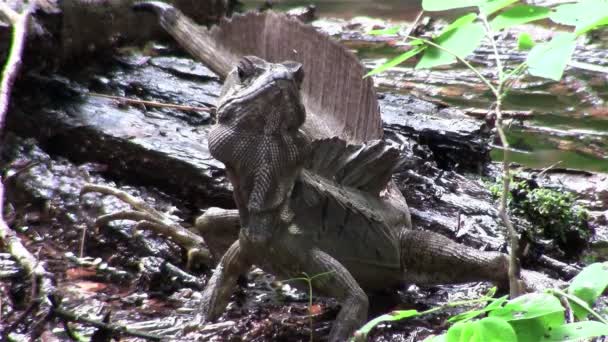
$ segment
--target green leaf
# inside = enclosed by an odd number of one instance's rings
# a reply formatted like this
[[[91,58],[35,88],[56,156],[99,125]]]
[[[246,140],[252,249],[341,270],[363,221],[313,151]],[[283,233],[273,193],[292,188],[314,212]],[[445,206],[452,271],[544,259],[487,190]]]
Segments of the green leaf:
[[[574,295],[583,300],[591,306],[594,304],[597,299],[604,291],[608,285],[608,265],[607,261],[602,263],[594,263],[584,268],[577,276],[573,278],[567,290],[568,293]],[[582,319],[586,317],[588,312],[573,302],[573,309],[577,318]]]
[[[553,341],[575,341],[583,339],[608,335],[608,325],[595,321],[581,321],[583,322],[578,322],[566,324],[556,327],[550,331],[548,331],[544,337],[540,341],[544,342]]]
[[[372,76],[373,75],[378,74],[388,69],[396,66],[400,64],[424,50],[426,49],[426,46],[418,46],[390,60],[367,73],[364,77]]]
[[[509,322],[515,331],[519,342],[527,341],[534,342],[539,341],[546,332],[551,330],[555,327],[562,325],[565,321],[563,312],[556,312],[554,313],[534,318],[522,320],[515,320]]]
[[[440,65],[448,64],[454,62],[456,58],[453,54],[461,58],[465,58],[475,50],[479,45],[485,34],[485,31],[481,23],[469,23],[455,30],[452,30],[443,34],[436,39],[434,42],[448,51],[446,51],[433,46],[428,47],[416,67],[416,69],[431,68]]]
[[[608,16],[595,20],[597,21],[588,21],[582,24],[580,28],[577,27],[575,34],[578,36],[582,35],[592,30],[599,28],[599,27],[608,25]]]
[[[453,30],[473,22],[477,17],[477,14],[473,13],[468,13],[458,18],[441,30],[436,39],[441,39],[441,37],[447,34]]]
[[[535,45],[527,56],[528,72],[532,75],[552,79],[557,81],[561,79],[564,70],[569,61],[576,46],[576,36],[572,33],[563,33],[556,35],[550,42]]]
[[[449,342],[517,342],[517,337],[511,325],[502,319],[488,317],[477,321],[462,323],[457,323],[448,330],[446,341]]]
[[[507,10],[497,15],[490,23],[491,28],[496,31],[518,25],[542,19],[549,17],[550,13],[550,8],[527,5],[518,5]]]
[[[568,4],[564,4],[556,7],[550,18],[553,21],[559,24],[571,26],[576,26],[576,31],[593,26],[593,23],[597,22],[601,22],[608,12],[608,0],[583,0],[576,3]]]
[[[447,334],[444,334],[440,335],[433,335],[428,337],[423,340],[423,342],[446,342],[447,340]]]
[[[518,49],[521,50],[530,50],[535,44],[535,43],[532,37],[529,33],[521,33],[518,37]]]
[[[509,322],[513,328],[518,338],[518,341],[537,341],[549,330],[564,323],[564,310],[558,298],[552,295],[541,293],[530,293],[511,300],[503,307],[490,312],[489,316],[502,319]]]
[[[487,1],[486,3],[479,6],[480,11],[482,12],[487,16],[489,16],[497,11],[498,11],[518,1],[519,0],[496,0],[492,1]]]
[[[425,45],[424,40],[420,39],[414,39],[409,42],[409,44],[413,46],[418,45]]]
[[[355,332],[357,339],[364,339],[374,327],[383,322],[396,321],[407,318],[419,316],[421,314],[416,310],[397,310],[399,311],[394,311],[388,314],[382,315],[373,319],[367,323],[362,327]]]
[[[472,319],[484,313],[492,311],[500,307],[503,303],[507,301],[508,295],[504,296],[494,300],[484,308],[479,310],[475,310],[464,312],[460,314],[451,317],[447,320],[449,323],[462,322]]]
[[[401,27],[402,26],[394,26],[392,27],[391,27],[383,29],[372,30],[368,32],[371,35],[394,35],[398,33],[400,31]]]
[[[424,11],[443,11],[452,9],[468,7],[477,6],[487,2],[487,0],[427,0],[422,0],[422,7]]]
[[[558,312],[563,312],[564,310],[559,300],[553,295],[542,293],[528,293],[530,294],[523,295],[507,302],[502,308],[498,308],[490,313],[489,316],[492,317],[500,318],[506,321],[523,320],[549,315]]]

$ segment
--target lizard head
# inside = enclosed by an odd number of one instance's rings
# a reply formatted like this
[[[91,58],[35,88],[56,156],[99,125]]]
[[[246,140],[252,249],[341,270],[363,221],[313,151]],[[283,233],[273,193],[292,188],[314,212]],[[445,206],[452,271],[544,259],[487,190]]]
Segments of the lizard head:
[[[228,76],[224,85],[217,107],[217,122],[209,133],[209,149],[213,157],[224,163],[235,191],[235,199],[241,213],[241,219],[243,226],[256,215],[268,216],[268,214],[280,212],[289,196],[308,150],[308,142],[300,128],[304,123],[306,115],[301,99],[299,90],[303,77],[303,72],[300,64],[295,62],[270,63],[256,57],[249,56],[243,58]]]

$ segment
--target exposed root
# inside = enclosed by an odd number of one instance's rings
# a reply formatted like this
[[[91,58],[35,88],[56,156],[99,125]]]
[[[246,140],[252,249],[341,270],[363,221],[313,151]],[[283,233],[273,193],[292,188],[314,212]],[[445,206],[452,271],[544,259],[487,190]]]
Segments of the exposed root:
[[[214,265],[213,259],[208,249],[204,247],[205,245],[203,238],[178,224],[167,215],[158,211],[140,199],[136,198],[125,192],[111,187],[92,184],[85,184],[81,190],[80,195],[81,197],[88,193],[94,192],[114,196],[131,206],[133,210],[127,210],[100,216],[96,219],[95,224],[96,228],[106,225],[112,221],[121,220],[127,220],[138,221],[135,227],[136,230],[146,229],[167,236],[180,246],[187,250],[187,269],[191,266],[193,262],[201,263],[209,267]]]

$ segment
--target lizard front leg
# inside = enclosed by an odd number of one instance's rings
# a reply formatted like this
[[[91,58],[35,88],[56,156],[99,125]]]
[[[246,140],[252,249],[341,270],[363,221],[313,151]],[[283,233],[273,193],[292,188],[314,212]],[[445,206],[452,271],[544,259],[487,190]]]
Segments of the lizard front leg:
[[[215,260],[219,260],[226,252],[233,243],[238,239],[240,228],[240,220],[238,210],[234,209],[225,209],[214,207],[209,207],[205,213],[196,219],[194,229],[196,233],[203,237]]]
[[[201,310],[203,321],[212,321],[219,317],[226,307],[232,293],[237,282],[238,277],[246,272],[251,265],[246,259],[241,251],[239,241],[235,241],[226,252],[215,269],[203,293],[201,305]]]

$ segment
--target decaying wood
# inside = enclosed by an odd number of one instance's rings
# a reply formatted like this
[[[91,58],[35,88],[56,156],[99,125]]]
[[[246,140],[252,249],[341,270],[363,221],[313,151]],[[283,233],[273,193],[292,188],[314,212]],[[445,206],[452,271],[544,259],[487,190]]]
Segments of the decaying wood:
[[[137,0],[117,0],[113,1],[97,0],[72,0],[68,1],[38,1],[32,17],[33,38],[28,44],[26,57],[29,65],[39,68],[63,66],[82,62],[81,55],[109,55],[116,46],[132,43],[138,44],[154,39],[166,38],[167,34],[160,28],[155,17],[149,14],[135,13],[130,9]],[[179,8],[202,24],[214,22],[227,13],[231,6],[231,0],[170,0],[166,2]],[[8,46],[0,41],[0,54],[9,50]],[[7,36],[7,28],[0,26],[0,37]],[[22,1],[18,0],[10,3],[16,7],[23,6]]]

